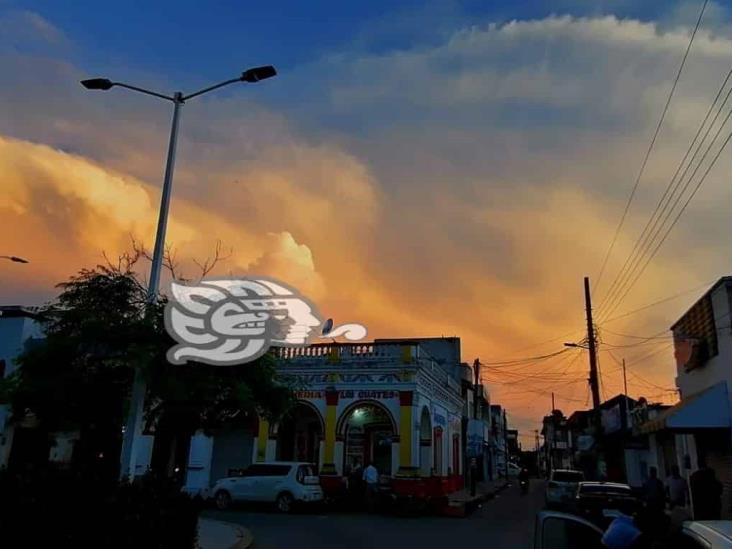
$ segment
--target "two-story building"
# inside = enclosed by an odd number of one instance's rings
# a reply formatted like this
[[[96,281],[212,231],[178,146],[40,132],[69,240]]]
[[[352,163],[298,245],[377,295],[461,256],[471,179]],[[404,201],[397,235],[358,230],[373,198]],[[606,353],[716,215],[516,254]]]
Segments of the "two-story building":
[[[732,401],[729,396],[732,383],[732,276],[720,278],[671,328],[673,334],[677,372],[676,382],[682,401],[642,425],[638,430],[653,436],[654,460],[662,478],[669,474],[674,465],[679,467],[683,476],[688,478],[699,466],[700,460],[704,460],[715,472],[724,485],[722,518],[732,518]]]
[[[245,467],[254,461],[283,460],[303,460],[318,464],[321,475],[339,477],[345,476],[354,465],[372,462],[382,475],[397,477],[455,477],[463,474],[463,401],[461,389],[460,339],[451,338],[378,339],[371,343],[339,343],[317,344],[302,348],[273,348],[278,361],[278,373],[296,381],[301,388],[298,392],[296,409],[287,418],[272,424],[260,417],[253,433],[244,429],[219,441],[217,436],[195,435],[192,440],[186,482],[188,490],[193,491],[207,487],[230,470]]]

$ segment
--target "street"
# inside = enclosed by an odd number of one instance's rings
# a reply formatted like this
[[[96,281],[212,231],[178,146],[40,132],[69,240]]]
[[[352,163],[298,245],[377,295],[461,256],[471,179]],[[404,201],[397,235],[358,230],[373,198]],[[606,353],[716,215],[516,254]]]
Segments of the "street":
[[[335,513],[305,513],[286,515],[264,510],[207,511],[204,516],[240,524],[248,528],[253,535],[257,549],[272,549],[288,547],[319,548],[347,547],[351,549],[420,547],[433,548],[473,544],[477,547],[489,545],[496,547],[532,547],[535,514],[544,506],[544,481],[532,479],[529,495],[522,496],[514,483],[465,519],[436,517],[406,518],[378,515]]]

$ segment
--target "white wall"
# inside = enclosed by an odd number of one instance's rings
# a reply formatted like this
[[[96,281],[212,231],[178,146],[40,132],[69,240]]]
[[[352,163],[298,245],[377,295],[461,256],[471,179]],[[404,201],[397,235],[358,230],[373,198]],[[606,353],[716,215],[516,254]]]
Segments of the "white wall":
[[[732,361],[732,332],[730,325],[732,318],[726,284],[722,283],[719,287],[715,289],[711,296],[717,332],[718,354],[707,361],[703,366],[687,372],[683,367],[677,368],[677,377],[676,382],[684,398],[708,388],[723,380],[727,383],[728,394],[732,396],[732,369],[730,365]],[[732,417],[732,400],[730,400],[730,414]]]

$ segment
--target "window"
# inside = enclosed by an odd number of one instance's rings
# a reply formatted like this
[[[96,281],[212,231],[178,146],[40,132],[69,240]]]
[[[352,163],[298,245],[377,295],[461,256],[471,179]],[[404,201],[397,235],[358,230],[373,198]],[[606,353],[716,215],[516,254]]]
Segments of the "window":
[[[588,485],[582,485],[579,490],[580,494],[606,495],[610,496],[617,495],[628,496],[632,495],[632,490],[627,486],[611,486],[599,484],[597,485],[592,484]]]
[[[584,480],[584,476],[582,472],[576,471],[555,471],[552,475],[552,480],[558,482],[569,482],[576,483],[580,482]]]
[[[317,476],[313,467],[309,465],[300,465],[296,474],[296,480],[300,483],[304,483],[305,477],[312,477]]]
[[[291,466],[287,465],[254,464],[244,471],[243,476],[250,477],[262,477],[285,476],[289,473]]]
[[[571,519],[550,517],[543,521],[542,528],[542,547],[547,549],[552,548],[574,548],[593,549],[602,547],[601,540],[601,533],[586,524]]]

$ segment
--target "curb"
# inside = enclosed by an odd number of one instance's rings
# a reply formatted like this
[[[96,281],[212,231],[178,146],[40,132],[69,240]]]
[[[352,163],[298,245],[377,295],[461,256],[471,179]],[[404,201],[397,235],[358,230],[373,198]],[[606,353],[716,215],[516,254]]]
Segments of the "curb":
[[[483,503],[495,497],[495,495],[506,489],[511,483],[506,482],[489,492],[486,492],[466,502],[455,505],[448,504],[443,510],[442,516],[446,516],[464,518],[471,514]]]
[[[198,549],[252,549],[254,546],[254,539],[250,531],[246,528],[238,524],[217,520],[204,518],[199,521],[199,534]]]

